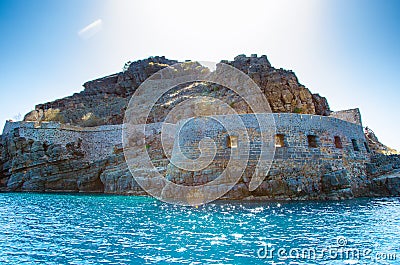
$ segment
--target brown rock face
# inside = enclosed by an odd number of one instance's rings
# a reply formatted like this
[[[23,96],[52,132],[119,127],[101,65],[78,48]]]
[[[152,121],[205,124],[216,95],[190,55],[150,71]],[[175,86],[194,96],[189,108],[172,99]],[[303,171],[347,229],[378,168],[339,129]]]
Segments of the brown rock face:
[[[55,121],[88,127],[109,124],[122,124],[124,112],[131,96],[142,82],[161,69],[178,62],[164,57],[152,57],[147,59],[133,62],[122,72],[87,82],[83,85],[85,89],[81,92],[68,97],[36,106],[34,111],[27,114],[23,120],[27,121]],[[273,112],[286,112],[325,115],[329,115],[330,111],[326,99],[317,94],[313,94],[305,87],[299,83],[297,77],[293,72],[272,67],[266,56],[257,57],[255,54],[250,57],[239,55],[232,61],[221,61],[235,67],[247,74],[258,84],[268,100]],[[153,121],[162,120],[173,107],[184,99],[200,95],[212,96],[222,100],[236,108],[241,113],[247,113],[251,112],[241,98],[229,89],[213,84],[201,82],[200,83],[190,84],[178,87],[160,100],[154,111],[155,117]]]
[[[81,92],[68,97],[51,102],[37,105],[33,111],[29,113],[24,117],[24,121],[54,121],[89,127],[107,124],[121,124],[123,121],[124,111],[131,96],[139,85],[150,76],[166,66],[177,63],[177,61],[169,60],[164,57],[152,57],[147,59],[134,62],[123,72],[101,78],[87,82],[83,85],[85,89]]]
[[[265,55],[258,57],[254,55],[247,57],[244,55],[239,55],[231,62],[227,62],[250,76],[260,87],[266,96],[273,112],[303,113],[308,114],[329,115],[330,111],[329,106],[326,99],[316,94],[313,95],[307,88],[299,83],[295,74],[291,71],[273,68]]]
[[[315,106],[315,110],[316,114],[325,116],[329,116],[331,112],[326,98],[321,96],[318,94],[312,94],[313,101]]]

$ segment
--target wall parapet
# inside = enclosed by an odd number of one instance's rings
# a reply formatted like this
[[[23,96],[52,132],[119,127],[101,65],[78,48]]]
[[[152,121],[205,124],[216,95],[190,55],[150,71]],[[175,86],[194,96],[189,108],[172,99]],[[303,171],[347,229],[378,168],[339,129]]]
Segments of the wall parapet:
[[[344,110],[333,112],[329,115],[332,117],[334,117],[342,120],[362,126],[362,122],[360,110],[357,108],[354,109]]]

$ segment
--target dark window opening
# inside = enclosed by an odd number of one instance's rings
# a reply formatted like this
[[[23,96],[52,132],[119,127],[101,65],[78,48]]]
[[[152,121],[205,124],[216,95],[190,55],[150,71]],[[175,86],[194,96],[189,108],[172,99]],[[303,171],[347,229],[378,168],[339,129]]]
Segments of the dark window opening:
[[[238,137],[236,136],[228,136],[227,141],[227,146],[230,148],[237,148],[238,146]]]
[[[360,151],[359,147],[357,143],[357,140],[355,139],[350,140],[352,141],[352,143],[354,151]]]
[[[275,146],[278,147],[284,147],[285,145],[285,141],[284,143],[285,136],[282,134],[277,134],[275,137]]]
[[[339,136],[335,136],[334,139],[335,147],[337,148],[341,148],[339,149],[343,148],[342,142],[340,137]]]
[[[308,135],[307,137],[308,141],[308,145],[310,148],[314,148],[318,147],[317,138],[317,136],[313,135]]]
[[[364,146],[367,152],[370,153],[371,152],[369,147],[367,143],[365,142],[364,141]]]

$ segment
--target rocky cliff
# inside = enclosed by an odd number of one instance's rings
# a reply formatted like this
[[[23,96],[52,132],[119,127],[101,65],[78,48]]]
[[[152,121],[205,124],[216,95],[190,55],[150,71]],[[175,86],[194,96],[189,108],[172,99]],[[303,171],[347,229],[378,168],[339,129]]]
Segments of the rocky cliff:
[[[126,164],[122,148],[122,144],[115,144],[111,150],[107,150],[106,154],[99,158],[90,158],[90,154],[79,136],[75,137],[75,141],[68,141],[63,143],[54,141],[48,141],[43,136],[41,140],[31,139],[35,137],[24,137],[20,135],[21,129],[17,128],[7,134],[1,136],[0,147],[0,166],[2,170],[0,172],[0,191],[72,192],[131,194],[141,195],[146,193],[137,185]],[[157,152],[160,148],[154,148],[153,154],[157,158]],[[167,162],[166,157],[162,158]]]
[[[368,144],[371,150],[375,153],[386,155],[398,155],[399,153],[398,151],[385,145],[380,142],[378,138],[375,134],[370,128],[366,127],[364,132],[367,140],[368,140]]]
[[[77,137],[69,142],[61,143],[56,141],[36,140],[19,134],[20,130],[16,128],[11,130],[1,137],[0,146],[0,191],[41,191],[52,192],[59,191],[115,193],[120,194],[145,194],[133,178],[126,165],[121,145],[117,145],[106,155],[100,158],[89,159],[81,138]],[[89,127],[122,123],[126,107],[130,98],[142,82],[159,70],[178,62],[164,57],[153,57],[131,63],[122,72],[85,83],[83,91],[68,97],[36,106],[34,110],[26,115],[24,120],[39,125],[43,122],[53,121],[68,124]],[[272,67],[266,56],[257,57],[255,54],[250,57],[239,55],[232,61],[222,61],[245,72],[258,84],[268,100],[273,112],[314,114],[326,116],[331,113],[326,98],[310,92],[307,88],[301,85],[293,72]],[[326,194],[320,198],[336,199],[349,197],[346,192],[355,184],[347,176],[347,172],[337,168],[325,167],[317,172],[313,176],[321,181],[310,184],[306,175],[299,177],[293,168],[284,168],[274,174],[283,176],[271,181],[264,187],[271,198],[290,198],[294,199],[309,198],[303,193],[298,193],[299,185],[307,186],[315,194]],[[205,82],[198,82],[177,87],[159,100],[153,109],[149,123],[162,121],[171,109],[185,98],[206,95],[223,100],[233,107],[240,113],[247,113],[251,111],[238,95],[226,88]],[[383,196],[400,194],[400,178],[396,173],[400,166],[400,158],[396,156],[383,156],[377,155],[372,157],[371,162],[362,166],[368,170],[360,178],[363,190],[354,196]],[[167,170],[168,162],[159,143],[150,138],[146,147],[159,170]],[[235,198],[263,197],[266,193],[259,190],[252,194],[243,182],[228,193]],[[367,136],[370,146],[376,138]],[[372,146],[372,152],[378,151]]]
[[[167,66],[178,62],[164,57],[152,57],[147,59],[133,62],[122,72],[87,82],[83,85],[84,90],[69,97],[46,103],[37,105],[34,110],[24,117],[24,121],[55,121],[83,126],[96,126],[106,124],[121,124],[123,119],[124,111],[130,98],[141,83],[154,73]],[[254,55],[250,57],[239,55],[232,61],[222,61],[241,70],[252,78],[260,87],[267,98],[273,112],[288,112],[323,115],[329,115],[330,111],[326,98],[313,94],[304,86],[300,84],[295,74],[291,71],[273,68],[265,55],[258,57]],[[157,121],[161,121],[167,112],[184,98],[200,95],[208,95],[223,100],[228,104],[234,105],[240,114],[250,112],[242,100],[229,89],[213,84],[200,82],[180,87],[164,96],[168,101],[158,101]]]

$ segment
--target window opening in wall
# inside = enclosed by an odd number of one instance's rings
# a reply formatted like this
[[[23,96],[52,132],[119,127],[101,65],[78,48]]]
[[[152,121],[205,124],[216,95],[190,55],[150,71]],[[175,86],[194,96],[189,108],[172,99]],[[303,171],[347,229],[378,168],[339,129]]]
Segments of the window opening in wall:
[[[350,140],[352,141],[352,143],[354,151],[360,151],[359,146],[358,148],[357,140],[355,139]]]
[[[318,147],[317,140],[317,136],[313,135],[308,135],[307,138],[308,142],[308,146],[311,148],[315,148]]]
[[[339,136],[335,136],[334,139],[335,147],[337,148],[341,148],[339,149],[343,148],[342,142],[340,137]]]
[[[367,152],[370,153],[371,152],[367,143],[368,142],[364,142],[364,146]]]
[[[228,136],[227,141],[227,146],[230,148],[237,148],[238,146],[238,136]]]
[[[285,145],[284,141],[285,137],[283,134],[276,134],[275,139],[275,147],[284,147]]]

